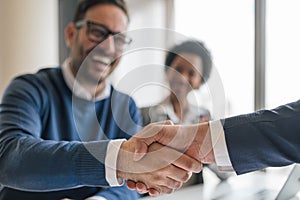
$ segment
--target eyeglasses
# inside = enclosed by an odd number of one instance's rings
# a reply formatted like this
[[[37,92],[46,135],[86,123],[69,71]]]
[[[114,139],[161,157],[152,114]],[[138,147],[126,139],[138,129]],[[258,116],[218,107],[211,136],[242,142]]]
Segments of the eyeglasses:
[[[76,21],[75,25],[77,29],[81,28],[83,25],[87,25],[87,34],[88,38],[91,42],[100,43],[107,39],[109,35],[112,35],[114,40],[115,46],[117,50],[122,50],[128,46],[132,41],[132,39],[121,33],[111,31],[104,25],[87,20],[82,20],[77,22]]]

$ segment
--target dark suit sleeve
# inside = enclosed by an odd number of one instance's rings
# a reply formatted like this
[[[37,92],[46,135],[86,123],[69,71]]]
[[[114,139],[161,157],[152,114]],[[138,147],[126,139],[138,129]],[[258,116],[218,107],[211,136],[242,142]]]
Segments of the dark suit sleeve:
[[[284,166],[295,163],[300,163],[300,100],[289,104],[287,104],[271,110],[262,110],[254,113],[228,118],[222,121],[228,150],[231,162],[237,174],[241,174],[257,170],[268,167]]]

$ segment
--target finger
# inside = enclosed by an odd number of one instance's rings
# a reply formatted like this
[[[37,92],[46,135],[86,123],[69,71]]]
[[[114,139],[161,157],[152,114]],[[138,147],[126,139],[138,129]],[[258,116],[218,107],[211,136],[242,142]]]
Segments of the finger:
[[[127,179],[126,185],[128,189],[132,190],[136,190],[136,183],[134,181],[128,180]]]
[[[201,172],[202,168],[202,163],[196,160],[197,159],[190,158],[192,157],[185,155],[187,154],[182,154],[179,158],[174,161],[173,162],[172,164],[178,167],[187,171],[189,171],[197,173]]]
[[[161,193],[157,190],[153,188],[150,188],[149,191],[149,195],[153,197],[159,196],[160,194]]]
[[[186,171],[173,165],[172,165],[168,167],[167,167],[164,173],[166,176],[178,182],[187,182],[189,180],[191,172]]]
[[[137,182],[136,184],[136,188],[137,190],[140,194],[144,194],[148,192],[149,192],[146,185],[145,184],[141,182]]]
[[[134,153],[133,158],[134,161],[138,161],[143,158],[148,151],[148,146],[157,141],[156,140],[155,134],[154,136],[140,139],[136,139],[135,144],[135,149]],[[170,120],[166,120],[168,121],[155,122],[157,123],[150,124],[150,126],[153,125],[173,125],[173,122]],[[146,126],[145,131],[147,128]]]
[[[176,190],[174,189],[178,189],[182,187],[183,183],[184,182],[178,181],[174,181],[176,180],[169,178],[172,180],[172,184],[170,184],[169,183],[168,188]]]
[[[134,161],[138,161],[144,157],[144,156],[148,151],[148,146],[145,142],[144,144],[144,141],[137,141],[135,144],[135,149],[134,153],[133,158]]]
[[[159,190],[157,191],[160,191],[160,194],[170,194],[174,192],[175,190],[176,189],[172,189],[168,187],[163,186],[159,186]]]
[[[174,124],[171,120],[167,120],[162,122],[164,123],[162,124],[167,125],[174,125]]]
[[[172,164],[186,171],[199,172],[202,170],[202,163],[199,161],[183,153],[171,148],[162,145],[158,143],[153,143],[149,148],[149,159],[146,161],[152,161],[146,166],[153,166],[151,165],[158,167],[163,168]],[[151,157],[157,159],[150,159]]]
[[[182,181],[177,181],[169,177],[165,177],[163,178],[162,178],[156,181],[155,184],[158,185],[166,187],[172,189],[177,189],[181,187],[182,185]]]
[[[140,194],[144,194],[148,192],[147,186],[144,184],[140,182],[135,183],[134,181],[128,180],[126,183],[127,188],[131,190],[138,190],[136,191]]]
[[[166,121],[161,121],[153,123],[153,124],[158,125],[174,125],[174,123],[170,120],[164,120]]]
[[[188,177],[189,175],[188,180],[189,180],[193,174],[192,172],[188,172]]]

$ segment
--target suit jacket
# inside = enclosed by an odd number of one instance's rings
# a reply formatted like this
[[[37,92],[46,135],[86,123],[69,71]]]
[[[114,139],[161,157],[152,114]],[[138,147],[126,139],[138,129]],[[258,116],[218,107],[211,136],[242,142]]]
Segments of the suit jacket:
[[[258,170],[267,167],[272,167],[289,165],[295,163],[300,163],[300,99],[298,101],[284,105],[271,110],[262,110],[249,114],[232,117],[222,120],[228,151],[233,167],[238,174],[246,173],[252,171]]]

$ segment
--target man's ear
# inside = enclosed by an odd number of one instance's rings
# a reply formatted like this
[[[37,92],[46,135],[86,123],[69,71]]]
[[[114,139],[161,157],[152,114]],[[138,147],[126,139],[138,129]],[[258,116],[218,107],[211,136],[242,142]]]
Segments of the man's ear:
[[[70,48],[72,45],[75,38],[76,33],[77,29],[74,23],[72,22],[70,22],[66,27],[64,32],[65,34],[65,39],[66,45]]]

